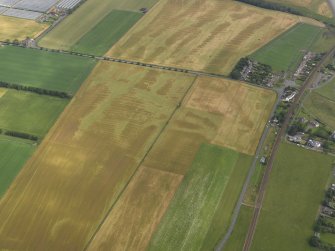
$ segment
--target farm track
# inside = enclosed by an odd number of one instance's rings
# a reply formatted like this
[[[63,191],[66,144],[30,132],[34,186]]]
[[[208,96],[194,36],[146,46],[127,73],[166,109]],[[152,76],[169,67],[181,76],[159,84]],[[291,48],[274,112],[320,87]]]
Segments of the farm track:
[[[42,47],[26,47],[4,41],[0,41],[0,45],[11,46],[29,49],[46,51],[52,53],[56,53],[68,55],[72,55],[80,57],[90,58],[94,59],[98,61],[106,61],[125,64],[135,65],[148,68],[164,70],[166,71],[179,72],[189,74],[196,76],[202,76],[207,77],[227,79],[231,80],[231,78],[223,74],[213,73],[188,69],[184,68],[154,64],[146,63],[138,61],[135,61],[106,56],[98,56],[90,54],[80,53],[72,51],[58,50],[50,49]],[[248,82],[243,83],[254,86],[260,88],[272,90],[272,89],[265,86],[256,85]]]
[[[310,75],[306,80],[296,96],[295,100],[290,107],[286,115],[285,120],[277,136],[269,159],[268,164],[261,182],[258,196],[256,201],[255,208],[252,219],[251,223],[249,227],[246,239],[244,244],[243,251],[250,251],[254,235],[261,211],[264,199],[267,186],[273,166],[274,161],[277,155],[279,147],[283,137],[284,137],[288,128],[290,122],[295,113],[296,109],[300,106],[301,100],[305,93],[305,92],[312,84],[315,76],[318,72],[323,64],[328,58],[329,56],[333,55],[335,51],[335,47],[327,53],[318,64],[314,69]]]

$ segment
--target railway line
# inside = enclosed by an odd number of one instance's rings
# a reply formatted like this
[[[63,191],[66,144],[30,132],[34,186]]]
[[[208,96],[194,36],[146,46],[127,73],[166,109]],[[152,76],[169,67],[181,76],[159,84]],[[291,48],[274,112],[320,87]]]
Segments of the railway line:
[[[253,215],[251,223],[249,227],[246,239],[244,244],[243,251],[250,251],[254,235],[261,211],[264,199],[267,186],[273,167],[274,161],[277,155],[280,144],[287,131],[290,122],[295,113],[296,109],[299,107],[306,90],[312,85],[314,78],[322,66],[325,61],[332,55],[334,55],[335,47],[327,53],[313,70],[300,89],[294,101],[290,107],[280,130],[276,138],[265,172],[260,185],[259,193],[257,198]]]

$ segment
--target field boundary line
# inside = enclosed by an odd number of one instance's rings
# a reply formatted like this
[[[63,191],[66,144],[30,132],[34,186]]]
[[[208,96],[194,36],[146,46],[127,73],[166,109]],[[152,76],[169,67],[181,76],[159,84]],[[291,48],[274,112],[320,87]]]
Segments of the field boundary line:
[[[177,66],[173,66],[161,65],[130,60],[105,56],[100,56],[72,51],[53,49],[42,47],[36,47],[34,48],[30,47],[26,47],[16,44],[10,42],[2,41],[0,39],[0,45],[7,46],[11,46],[18,47],[26,49],[38,50],[47,52],[51,53],[55,53],[74,56],[81,57],[89,58],[93,59],[97,61],[105,61],[123,64],[138,65],[136,66],[154,69],[158,69],[164,71],[181,72],[179,73],[189,74],[196,77],[201,77],[201,76],[205,77],[218,78],[235,81],[241,83],[259,88],[273,91],[273,89],[269,87],[261,85],[254,84],[249,82],[239,80],[235,80],[226,75],[218,73],[214,73],[189,69],[185,68],[180,68]]]
[[[144,162],[146,158],[149,154],[166,128],[169,124],[169,123],[172,119],[181,106],[180,105],[183,101],[195,83],[197,79],[197,76],[195,76],[189,87],[186,90],[184,94],[176,105],[174,109],[158,134],[148,149],[130,177],[126,183],[120,191],[116,198],[110,207],[107,211],[105,216],[104,216],[94,232],[85,245],[83,251],[87,251],[97,234],[98,233],[108,217],[128,186],[137,172]]]

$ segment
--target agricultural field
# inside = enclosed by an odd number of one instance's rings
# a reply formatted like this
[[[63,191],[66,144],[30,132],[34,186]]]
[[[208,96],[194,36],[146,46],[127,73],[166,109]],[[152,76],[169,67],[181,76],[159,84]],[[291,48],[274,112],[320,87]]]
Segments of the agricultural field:
[[[0,245],[6,249],[57,250],[82,250],[90,239],[101,222],[115,202],[163,129],[193,81],[193,77],[174,72],[167,72],[127,65],[105,62],[100,62],[90,75],[37,150],[24,167],[0,202],[0,220],[2,224],[0,231]]]
[[[125,59],[192,69],[224,74],[228,74],[241,57],[248,55],[266,44],[274,38],[291,27],[298,22],[298,18],[292,15],[263,9],[233,1],[216,1],[210,0],[200,1],[196,0],[184,1],[162,0],[142,19],[109,51],[107,55]]]
[[[48,28],[48,25],[38,23],[32,20],[19,19],[17,18],[5,16],[0,16],[0,41],[4,41],[8,39],[13,40],[17,39],[19,40],[23,40],[27,37],[29,37],[33,38],[37,36],[41,33],[46,29]]]
[[[223,196],[233,170],[238,167],[237,165],[239,157],[238,153],[232,150],[225,149],[210,145],[202,145],[191,167],[182,182],[167,211],[154,234],[149,246],[148,250],[200,250],[206,237],[206,235],[211,226],[217,208],[218,208],[220,200]]]
[[[315,92],[324,97],[330,100],[335,102],[335,80],[334,78],[331,82],[324,85],[319,88],[315,89]]]
[[[142,1],[132,0],[111,0],[107,1],[95,0],[88,0],[83,4],[72,14],[63,21],[40,41],[39,45],[43,47],[68,50],[76,44],[83,37],[92,30],[113,10],[139,11],[139,9],[145,7],[149,9],[158,1],[156,0],[146,0]]]
[[[80,57],[37,50],[10,46],[0,47],[0,81],[2,81],[51,90],[62,91],[71,93],[75,93],[85,79],[93,68],[96,63],[96,61],[92,59]]]
[[[267,0],[265,1],[272,2],[288,5],[286,6],[293,6],[302,7],[307,10],[311,11],[319,15],[326,16],[324,17],[332,18],[333,14],[327,0]]]
[[[293,27],[289,30],[272,41],[251,55],[251,59],[252,58],[261,63],[269,65],[277,72],[284,71],[288,71],[294,72],[300,63],[304,55],[304,51],[308,51],[311,47],[315,41],[317,41],[322,34],[323,30],[322,28],[314,26],[307,24],[298,24]]]
[[[325,29],[324,31],[317,41],[312,45],[311,50],[312,51],[318,53],[323,53],[328,51],[331,50],[335,43],[335,30],[331,29]]]
[[[103,55],[141,18],[143,14],[136,12],[117,10],[113,10],[102,20],[90,31],[83,36],[71,49],[75,51],[97,55]]]
[[[0,150],[1,154],[0,161],[0,198],[2,197],[24,164],[32,154],[36,147],[37,146],[32,145],[31,142],[18,139],[13,139],[13,138],[0,135]]]
[[[145,250],[152,234],[160,221],[183,177],[182,175],[175,174],[141,166],[139,170],[129,184],[116,205],[108,216],[102,227],[98,232],[88,249],[89,250]]]
[[[242,205],[238,219],[235,227],[232,234],[226,244],[223,250],[224,251],[241,251],[243,250],[244,242],[245,239],[248,231],[249,225],[251,221],[253,212],[255,210],[251,207],[247,207],[249,206]]]
[[[330,128],[335,129],[335,100],[327,99],[329,98],[325,97],[314,91],[313,91],[308,94],[308,96],[304,99],[303,106],[303,110],[304,110],[308,113],[322,122],[328,125]]]
[[[65,107],[68,103],[68,100],[54,97],[40,95],[21,91],[0,89],[0,91],[6,91],[0,98],[0,129],[10,130],[30,134],[37,136],[42,137],[47,133]]]
[[[152,148],[143,162],[142,168],[162,172],[165,176],[173,174],[180,178],[189,175],[190,167],[197,156],[198,149],[219,149],[218,152],[222,151],[220,147],[207,145],[212,142],[220,132],[220,128],[225,124],[231,125],[230,130],[243,130],[236,121],[230,120],[229,113],[240,113],[242,117],[252,113],[257,121],[258,116],[264,116],[255,108],[266,106],[267,116],[275,96],[272,92],[243,84],[236,81],[198,77],[191,90],[185,98]],[[140,196],[139,192],[146,188],[149,180],[134,189],[127,189],[108,216],[103,225],[90,245],[91,250],[101,249],[103,250],[107,247],[114,247],[111,249],[119,249],[123,245],[130,249],[136,247],[140,250],[144,250],[161,216],[161,211],[152,211],[166,209],[169,200],[159,201],[153,199],[150,193],[145,193],[145,196]],[[229,225],[232,213],[252,159],[250,155],[239,153],[235,164],[230,173],[222,195],[217,199],[215,209],[204,234],[199,250],[205,250],[209,247],[214,247]],[[214,96],[208,94],[212,91],[222,95],[216,99],[225,100],[229,96],[234,96],[235,98],[230,99],[231,107],[222,107],[222,114],[214,109],[215,103],[209,110],[209,104],[203,101],[212,99],[216,101]],[[162,185],[156,182],[150,188],[158,194],[165,193],[169,185]],[[243,93],[252,93],[255,91],[259,92],[257,98],[252,95],[243,95]],[[248,122],[249,129],[253,130],[256,125]],[[148,211],[156,217],[145,218]],[[265,123],[261,120],[259,125],[263,128]],[[206,93],[199,99],[200,92]],[[149,206],[160,203],[156,208]],[[254,109],[251,113],[246,109]],[[252,143],[256,145],[259,139]],[[232,150],[223,150],[237,153]],[[118,226],[123,226],[121,231]],[[233,140],[232,145],[237,144]],[[194,107],[190,109],[191,103]],[[135,215],[133,218],[128,215]],[[139,200],[134,200],[135,196]]]
[[[257,146],[275,99],[275,94],[270,91],[254,87],[230,80],[215,79],[198,77],[191,91],[180,108],[173,117],[144,162],[145,166],[184,175],[187,171],[193,160],[201,144],[205,142],[227,147],[246,154],[253,155]]]
[[[313,234],[313,227],[318,211],[320,203],[324,195],[326,185],[332,170],[333,157],[313,151],[303,149],[291,144],[282,143],[270,178],[259,221],[256,230],[251,251],[275,251],[290,250],[301,251],[314,250],[309,246],[308,241]]]

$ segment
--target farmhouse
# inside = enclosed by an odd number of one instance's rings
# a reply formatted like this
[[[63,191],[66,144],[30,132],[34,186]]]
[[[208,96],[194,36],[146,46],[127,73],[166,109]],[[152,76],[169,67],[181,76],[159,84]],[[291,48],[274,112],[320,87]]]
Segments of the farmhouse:
[[[321,147],[321,143],[320,142],[315,140],[309,139],[307,143],[307,146],[314,148],[320,148]]]

